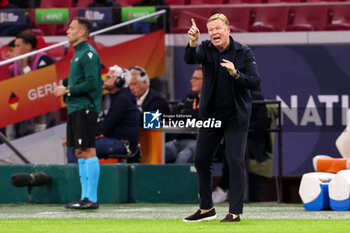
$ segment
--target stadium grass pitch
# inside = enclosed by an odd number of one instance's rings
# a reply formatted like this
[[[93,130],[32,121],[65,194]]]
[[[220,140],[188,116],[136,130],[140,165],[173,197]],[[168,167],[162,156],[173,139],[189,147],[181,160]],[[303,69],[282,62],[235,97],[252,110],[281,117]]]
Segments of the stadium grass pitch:
[[[31,233],[52,232],[73,233],[78,232],[85,233],[108,232],[119,232],[126,233],[143,232],[147,233],[166,232],[182,233],[209,232],[218,232],[261,233],[265,232],[272,233],[293,233],[297,232],[318,233],[327,233],[334,232],[349,233],[349,220],[318,220],[299,220],[295,219],[291,220],[279,219],[244,219],[240,222],[230,223],[221,223],[217,220],[197,223],[185,223],[180,220],[168,219],[77,219],[2,219],[0,222],[0,232],[9,233]]]
[[[350,216],[349,211],[305,211],[302,205],[288,204],[245,204],[244,211],[241,222],[235,223],[220,223],[219,221],[226,215],[228,208],[227,204],[221,204],[216,206],[218,218],[217,220],[195,223],[185,223],[180,219],[195,212],[199,205],[152,204],[102,204],[100,209],[83,211],[79,210],[65,210],[62,205],[49,205],[41,204],[37,205],[27,204],[20,205],[16,204],[12,204],[0,205],[0,233],[14,233],[19,232],[23,233],[60,232],[66,232],[71,233],[80,232],[85,233],[94,232],[121,232],[125,233],[138,232],[172,232],[176,233],[215,232],[276,232],[280,233],[299,232],[315,233],[325,232],[329,233],[334,232],[350,232]]]

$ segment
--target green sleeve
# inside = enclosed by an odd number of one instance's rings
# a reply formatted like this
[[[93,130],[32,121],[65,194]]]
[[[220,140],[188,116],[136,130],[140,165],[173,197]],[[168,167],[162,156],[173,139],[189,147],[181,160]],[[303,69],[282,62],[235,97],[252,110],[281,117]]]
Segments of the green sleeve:
[[[101,71],[101,67],[98,56],[90,51],[88,52],[82,56],[81,61],[84,77],[84,81],[71,87],[70,86],[70,91],[71,95],[78,95],[90,92],[96,88],[98,84],[98,79],[101,78],[100,71]]]

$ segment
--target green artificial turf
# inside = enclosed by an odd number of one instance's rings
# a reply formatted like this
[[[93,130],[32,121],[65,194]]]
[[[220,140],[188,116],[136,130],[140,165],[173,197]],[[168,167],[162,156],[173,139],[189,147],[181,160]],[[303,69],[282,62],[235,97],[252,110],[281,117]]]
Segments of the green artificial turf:
[[[348,233],[350,230],[349,220],[343,219],[307,219],[303,220],[299,219],[288,220],[284,219],[244,219],[240,222],[230,223],[221,223],[217,220],[195,223],[185,223],[178,219],[0,219],[0,232],[13,233],[20,232],[27,233],[56,232],[73,233],[80,232],[84,233],[109,232],[124,232],[122,233],[147,232],[153,233],[160,232],[188,233],[201,232],[240,232],[245,233],[250,232],[259,233],[266,232],[270,233],[274,232],[282,233],[297,232],[317,233],[344,232]]]
[[[280,204],[272,203],[250,204],[245,204],[243,213],[241,216],[242,221],[238,223],[220,223],[219,221],[227,214],[228,208],[227,204],[215,205],[218,219],[212,221],[196,223],[184,223],[181,219],[197,211],[198,205],[158,204],[149,204],[139,203],[137,204],[102,204],[98,210],[73,210],[65,209],[63,205],[31,204],[6,204],[0,205],[0,233],[14,233],[18,232],[27,233],[48,233],[52,232],[63,233],[74,233],[78,232],[85,233],[113,232],[134,233],[140,232],[161,233],[182,232],[186,233],[207,232],[225,232],[288,233],[290,232],[295,233],[327,233],[350,232],[350,211],[306,211],[301,204]]]

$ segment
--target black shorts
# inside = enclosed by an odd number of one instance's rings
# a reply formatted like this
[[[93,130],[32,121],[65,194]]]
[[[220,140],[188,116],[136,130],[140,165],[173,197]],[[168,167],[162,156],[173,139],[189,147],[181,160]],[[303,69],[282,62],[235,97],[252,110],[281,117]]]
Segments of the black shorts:
[[[88,148],[95,148],[95,141],[97,121],[97,113],[93,111],[83,109],[68,115],[67,122],[67,146],[77,148],[83,149],[84,150]]]

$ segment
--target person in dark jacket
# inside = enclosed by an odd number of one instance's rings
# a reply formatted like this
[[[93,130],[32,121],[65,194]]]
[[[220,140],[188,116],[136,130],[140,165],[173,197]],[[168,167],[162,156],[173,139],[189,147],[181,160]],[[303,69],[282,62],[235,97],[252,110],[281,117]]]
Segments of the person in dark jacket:
[[[147,73],[143,68],[138,66],[134,66],[129,69],[132,77],[131,78],[130,85],[129,87],[132,93],[136,96],[137,100],[137,104],[141,112],[148,111],[155,111],[159,110],[160,113],[169,115],[170,111],[168,103],[164,97],[163,97],[157,92],[151,89],[150,88],[150,81]]]
[[[131,76],[129,71],[116,65],[110,67],[102,87],[110,93],[110,106],[102,114],[99,118],[99,121],[97,125],[96,136],[96,153],[99,158],[106,158],[111,154],[123,154],[132,153],[131,148],[135,148],[137,146],[139,139],[140,123],[140,115],[136,103],[136,98],[128,88]],[[74,151],[68,148],[67,155],[69,162],[74,162]]]
[[[131,153],[131,148],[135,148],[137,146],[139,139],[140,123],[140,116],[136,102],[136,97],[131,92],[128,87],[130,82],[131,76],[128,70],[115,65],[109,68],[109,71],[103,85],[104,89],[109,91],[111,95],[111,99],[110,106],[107,113],[102,117],[102,121],[99,122],[97,126],[97,138],[96,143],[97,155],[101,158],[106,157],[110,154],[126,154]]]
[[[238,222],[243,209],[245,181],[245,166],[244,162],[245,150],[251,111],[251,90],[258,90],[260,87],[260,80],[255,59],[253,53],[249,47],[233,40],[230,34],[230,26],[226,16],[219,13],[213,15],[208,19],[207,24],[208,32],[210,40],[206,40],[199,44],[199,30],[196,26],[194,19],[192,19],[192,25],[188,32],[189,39],[189,43],[186,48],[184,58],[187,64],[192,64],[201,63],[203,67],[203,83],[199,107],[199,117],[205,120],[215,119],[221,121],[220,127],[216,128],[200,128],[197,138],[197,144],[194,161],[199,180],[199,186],[200,206],[196,213],[185,218],[183,220],[187,222],[210,220],[216,218],[216,214],[212,198],[212,165],[215,153],[223,137],[224,137],[226,150],[226,158],[229,166],[230,180],[229,205],[229,212],[221,222]]]

